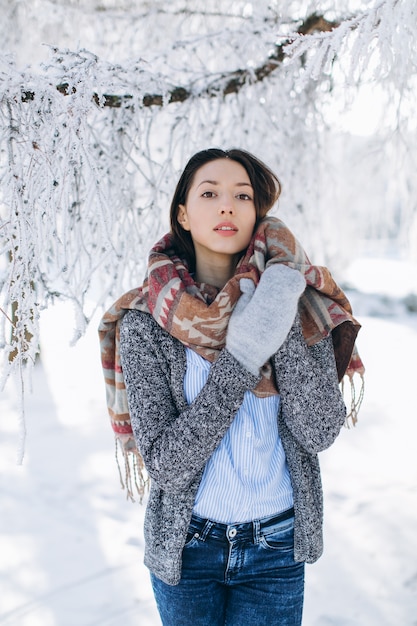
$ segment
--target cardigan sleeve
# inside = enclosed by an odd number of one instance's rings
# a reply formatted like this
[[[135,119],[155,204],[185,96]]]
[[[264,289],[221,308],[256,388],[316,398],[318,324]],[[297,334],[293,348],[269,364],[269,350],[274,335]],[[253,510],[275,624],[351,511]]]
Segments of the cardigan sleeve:
[[[274,357],[274,362],[278,386],[282,399],[282,416],[291,434],[308,453],[315,454],[329,447],[338,435],[346,417],[346,408],[339,385],[332,339],[330,335],[311,347],[308,347],[303,336],[298,315],[286,340]]]
[[[219,357],[211,368],[207,382],[193,402],[188,406],[183,395],[183,380],[186,364],[184,347],[159,326],[149,314],[132,311],[125,315],[120,328],[120,353],[127,394],[132,427],[138,447],[142,455],[148,472],[163,490],[179,492],[189,485],[203,469],[207,461],[225,434],[242,402],[245,391],[255,387],[259,379],[244,368],[226,349],[222,350]]]

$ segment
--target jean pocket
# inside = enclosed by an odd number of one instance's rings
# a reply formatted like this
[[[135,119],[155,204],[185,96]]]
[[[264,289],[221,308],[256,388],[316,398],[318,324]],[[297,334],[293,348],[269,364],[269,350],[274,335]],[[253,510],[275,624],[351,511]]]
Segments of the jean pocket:
[[[188,529],[188,530],[184,547],[185,548],[189,547],[193,545],[198,542],[200,535],[199,528],[192,523],[191,523]]]
[[[187,535],[187,537],[186,541],[184,545],[184,548],[188,548],[193,546],[197,544],[198,542],[198,537],[195,535]]]
[[[293,550],[294,544],[294,517],[281,522],[272,528],[261,531],[260,544],[264,548],[272,550],[289,551]]]

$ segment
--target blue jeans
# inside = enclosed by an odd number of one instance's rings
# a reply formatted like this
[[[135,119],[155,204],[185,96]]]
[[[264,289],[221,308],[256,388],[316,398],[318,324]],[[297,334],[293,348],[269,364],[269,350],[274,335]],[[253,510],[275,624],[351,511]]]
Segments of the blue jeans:
[[[163,626],[297,626],[301,625],[304,591],[304,563],[295,562],[293,554],[294,526],[293,509],[276,516],[243,524],[219,524],[193,515],[183,553],[181,582],[175,586],[168,585],[151,574],[153,589]]]

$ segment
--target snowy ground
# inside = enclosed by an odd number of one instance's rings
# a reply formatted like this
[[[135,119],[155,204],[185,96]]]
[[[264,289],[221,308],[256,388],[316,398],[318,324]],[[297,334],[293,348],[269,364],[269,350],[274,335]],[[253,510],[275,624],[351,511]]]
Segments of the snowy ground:
[[[160,624],[154,605],[147,572],[142,563],[143,542],[142,529],[144,506],[129,504],[119,486],[111,431],[107,421],[99,362],[95,323],[75,348],[68,348],[72,322],[71,313],[63,304],[44,314],[43,325],[42,359],[33,372],[33,395],[27,398],[27,429],[26,456],[22,467],[14,464],[18,445],[17,394],[11,381],[0,399],[0,624],[6,626],[156,626]],[[416,446],[417,432],[415,403],[417,346],[417,314],[407,314],[396,298],[411,285],[417,286],[415,267],[407,280],[408,287],[401,286],[394,270],[388,298],[368,294],[372,291],[381,293],[384,286],[377,286],[375,267],[368,263],[352,269],[352,281],[369,295],[352,294],[357,316],[363,325],[358,343],[367,370],[365,399],[357,428],[344,431],[332,448],[321,455],[325,496],[325,555],[314,565],[308,566],[304,626],[417,626],[417,481]]]

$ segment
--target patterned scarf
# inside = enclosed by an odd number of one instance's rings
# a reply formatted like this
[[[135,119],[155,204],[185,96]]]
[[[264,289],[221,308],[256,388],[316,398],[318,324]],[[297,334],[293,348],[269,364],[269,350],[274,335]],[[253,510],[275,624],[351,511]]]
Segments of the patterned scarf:
[[[125,460],[125,478],[120,477],[122,486],[126,483],[128,495],[133,500],[132,485],[134,481],[139,494],[143,494],[146,479],[143,472],[143,462],[136,448],[131,426],[119,350],[119,333],[120,321],[128,310],[139,310],[151,314],[159,325],[186,346],[213,363],[224,346],[229,318],[240,295],[239,282],[242,277],[250,278],[257,284],[263,271],[271,264],[281,262],[301,272],[306,279],[307,287],[299,302],[299,311],[304,336],[308,345],[313,345],[332,332],[339,381],[346,374],[352,382],[352,405],[349,417],[355,424],[363,392],[363,384],[357,401],[354,393],[353,374],[358,373],[363,380],[364,367],[354,345],[360,326],[353,316],[350,304],[345,295],[335,282],[327,268],[312,265],[300,244],[281,220],[268,216],[260,222],[244,255],[239,262],[234,275],[221,290],[203,283],[196,283],[175,250],[171,233],[166,235],[152,248],[149,256],[148,269],[143,285],[128,292],[119,298],[104,315],[99,326],[99,335],[108,409],[116,439],[116,459],[119,441]],[[269,395],[276,392],[270,369],[263,377],[255,392],[259,395]],[[133,470],[129,463],[129,456],[133,461]]]

